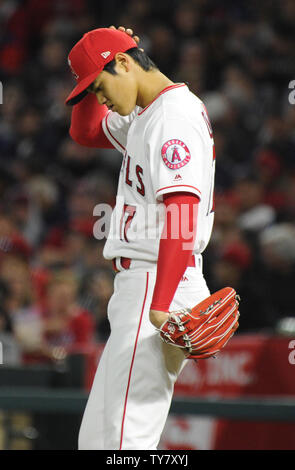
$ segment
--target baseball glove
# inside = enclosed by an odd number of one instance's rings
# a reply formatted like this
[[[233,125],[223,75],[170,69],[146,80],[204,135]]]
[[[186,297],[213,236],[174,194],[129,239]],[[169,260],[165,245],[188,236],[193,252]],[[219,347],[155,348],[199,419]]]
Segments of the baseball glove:
[[[235,290],[229,287],[225,287],[211,295],[191,309],[192,308],[186,308],[176,311],[170,312],[168,319],[162,324],[159,330],[161,338],[167,343],[184,349],[187,353],[186,357],[192,359],[200,359],[212,357],[223,348],[239,326],[238,319],[240,315],[238,309],[240,299]]]

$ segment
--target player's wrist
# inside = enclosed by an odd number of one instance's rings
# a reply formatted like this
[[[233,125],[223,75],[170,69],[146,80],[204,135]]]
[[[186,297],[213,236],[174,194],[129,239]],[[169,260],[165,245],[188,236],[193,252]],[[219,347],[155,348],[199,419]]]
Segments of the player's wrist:
[[[168,318],[169,314],[168,312],[158,310],[150,309],[149,317],[151,322],[156,328],[160,328],[163,324]]]

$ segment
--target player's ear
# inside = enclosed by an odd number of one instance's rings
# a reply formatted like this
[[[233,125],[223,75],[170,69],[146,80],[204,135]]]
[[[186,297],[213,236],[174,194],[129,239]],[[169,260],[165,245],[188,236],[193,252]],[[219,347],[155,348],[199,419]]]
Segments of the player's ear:
[[[120,52],[115,55],[116,64],[118,69],[122,69],[121,70],[126,72],[130,71],[131,65],[131,60],[130,56],[124,53]]]

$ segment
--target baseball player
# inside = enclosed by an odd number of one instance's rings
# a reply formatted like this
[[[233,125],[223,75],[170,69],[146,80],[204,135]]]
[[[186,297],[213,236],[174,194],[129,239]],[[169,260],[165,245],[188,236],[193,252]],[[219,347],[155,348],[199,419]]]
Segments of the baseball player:
[[[93,30],[85,34],[70,52],[68,61],[77,84],[65,103],[73,105],[70,134],[75,141],[84,146],[116,149],[122,153],[122,165],[119,178],[116,205],[112,215],[110,230],[104,249],[104,258],[112,260],[116,273],[113,294],[109,302],[107,315],[112,329],[99,364],[84,414],[79,435],[79,449],[110,449],[115,450],[156,449],[167,418],[177,377],[188,360],[181,350],[163,342],[157,330],[167,320],[168,312],[195,305],[210,295],[202,273],[202,254],[209,241],[213,223],[213,197],[215,158],[212,131],[204,104],[184,83],[174,83],[164,75],[138,46],[138,38],[133,36],[132,30],[111,27]]]

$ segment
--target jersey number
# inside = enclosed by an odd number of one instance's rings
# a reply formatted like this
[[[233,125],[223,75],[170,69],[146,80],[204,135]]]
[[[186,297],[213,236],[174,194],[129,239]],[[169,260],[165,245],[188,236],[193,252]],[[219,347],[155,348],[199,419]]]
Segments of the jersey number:
[[[131,205],[124,204],[123,210],[120,222],[120,240],[123,241],[129,242],[127,235],[128,229],[129,229],[136,212],[136,207]]]

